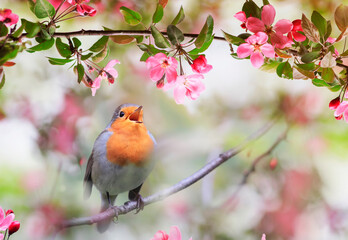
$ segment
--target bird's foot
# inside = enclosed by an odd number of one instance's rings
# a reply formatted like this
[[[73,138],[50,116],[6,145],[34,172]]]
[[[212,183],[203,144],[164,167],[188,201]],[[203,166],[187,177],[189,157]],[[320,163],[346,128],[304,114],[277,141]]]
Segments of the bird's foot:
[[[117,223],[118,220],[119,210],[117,206],[114,206],[110,204],[109,207],[110,210],[111,208],[114,212],[115,213],[113,217],[113,222],[116,223]]]
[[[136,214],[142,210],[143,210],[145,205],[142,197],[140,194],[137,194],[134,199],[133,199],[130,201],[125,202],[124,205],[126,205],[126,206],[130,204],[130,203],[135,201],[136,203],[136,212],[135,212]]]

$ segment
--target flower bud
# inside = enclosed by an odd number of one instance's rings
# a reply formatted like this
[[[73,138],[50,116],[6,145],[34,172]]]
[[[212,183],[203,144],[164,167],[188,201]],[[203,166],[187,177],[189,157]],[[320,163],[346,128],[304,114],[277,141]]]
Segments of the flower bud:
[[[163,88],[164,84],[164,78],[162,78],[156,82],[156,87],[160,89]]]
[[[13,221],[10,225],[8,229],[9,229],[9,235],[11,235],[19,230],[20,226],[20,225],[19,221]]]
[[[277,158],[272,158],[269,163],[269,168],[270,166],[271,170],[273,170],[277,167],[278,163],[278,162]]]
[[[331,100],[329,104],[329,108],[332,110],[335,110],[340,104],[340,98],[339,96],[335,98],[336,99]]]
[[[12,211],[14,210],[8,209],[10,210],[7,210],[5,215],[7,216],[8,215],[15,212]]]

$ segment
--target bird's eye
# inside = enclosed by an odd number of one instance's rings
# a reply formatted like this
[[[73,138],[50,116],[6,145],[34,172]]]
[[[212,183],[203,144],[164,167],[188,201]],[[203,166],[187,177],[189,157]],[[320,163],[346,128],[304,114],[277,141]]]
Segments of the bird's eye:
[[[122,110],[119,114],[120,117],[123,117],[125,114]]]

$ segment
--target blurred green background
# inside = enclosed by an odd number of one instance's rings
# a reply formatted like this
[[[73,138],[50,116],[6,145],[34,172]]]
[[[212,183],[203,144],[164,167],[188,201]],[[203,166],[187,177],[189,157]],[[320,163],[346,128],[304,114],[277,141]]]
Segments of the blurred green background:
[[[348,125],[343,121],[336,121],[327,103],[338,95],[326,89],[314,87],[310,81],[279,79],[275,73],[264,72],[253,68],[248,60],[238,61],[229,55],[229,45],[222,41],[215,41],[206,52],[208,63],[213,65],[213,70],[205,75],[206,91],[195,101],[188,101],[183,105],[176,105],[172,93],[159,90],[149,78],[145,63],[139,61],[142,52],[134,44],[118,45],[110,41],[110,55],[100,66],[104,66],[110,59],[118,59],[122,64],[115,66],[120,75],[113,85],[104,82],[93,98],[90,89],[78,84],[73,71],[66,66],[51,66],[46,57],[58,57],[56,50],[33,53],[22,52],[15,60],[16,65],[5,69],[6,75],[6,85],[0,92],[0,206],[5,209],[12,209],[21,225],[19,232],[13,235],[11,239],[52,239],[51,231],[54,223],[60,220],[97,214],[100,206],[99,194],[94,188],[90,199],[83,200],[82,183],[86,163],[96,137],[105,128],[117,106],[123,103],[134,103],[144,106],[145,123],[157,140],[159,146],[155,156],[158,162],[152,173],[145,183],[141,192],[144,197],[176,183],[194,172],[220,153],[238,144],[246,137],[271,120],[275,112],[282,116],[275,126],[262,138],[198,183],[160,202],[149,205],[137,215],[131,213],[120,217],[107,233],[100,235],[93,226],[74,227],[59,234],[55,239],[151,239],[157,230],[169,231],[170,226],[177,225],[182,230],[183,239],[203,240],[218,239],[260,239],[263,232],[269,240],[291,239],[302,240],[347,239],[348,235],[348,166],[347,155]],[[169,0],[163,22],[169,24],[182,4],[187,17],[179,27],[186,32],[198,33],[209,13],[215,20],[215,35],[222,36],[221,29],[233,34],[241,33],[240,23],[232,16],[240,10],[244,1],[194,0],[185,1]],[[128,29],[117,9],[123,5],[142,12],[149,22],[157,1],[101,1],[93,2],[99,13],[94,17],[67,21],[57,31],[68,31],[84,29],[100,29],[104,26],[114,29]],[[292,20],[300,18],[302,13],[309,14],[315,9],[332,21],[334,9],[341,2],[332,0],[310,1],[271,1],[277,10],[276,20],[284,18]],[[234,201],[231,197],[254,158],[267,149],[286,126],[285,118],[293,120],[293,124],[286,140],[280,144],[272,154],[262,160]],[[36,22],[25,1],[1,0],[0,8],[9,8],[21,17]],[[84,47],[89,48],[98,37],[80,37]],[[273,157],[279,162],[273,171],[268,164]],[[120,194],[116,204],[124,204],[127,194]],[[159,23],[158,28],[164,30],[167,25]]]

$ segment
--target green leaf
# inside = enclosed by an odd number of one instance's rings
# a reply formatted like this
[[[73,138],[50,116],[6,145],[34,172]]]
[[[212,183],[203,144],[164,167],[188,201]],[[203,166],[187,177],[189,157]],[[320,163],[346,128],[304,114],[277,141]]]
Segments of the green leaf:
[[[214,38],[214,34],[209,41],[205,42],[201,48],[196,48],[190,51],[189,54],[192,55],[198,55],[198,54],[203,52],[208,49],[208,48],[211,44]]]
[[[165,48],[170,47],[170,43],[169,42],[162,34],[154,25],[151,26],[151,30],[152,36],[153,36],[155,41],[155,45],[159,47],[160,48]]]
[[[24,24],[24,28],[27,34],[26,37],[31,38],[35,37],[40,31],[41,30],[41,26],[40,23],[36,23],[28,21],[24,19],[21,19],[22,25],[23,26]]]
[[[3,22],[0,22],[0,37],[6,36],[8,33],[8,29]]]
[[[65,59],[67,58],[62,59],[58,58],[54,58],[48,57],[49,61],[52,65],[63,65],[70,62],[74,60],[75,59]]]
[[[78,82],[79,84],[82,80],[84,76],[84,69],[83,65],[79,63],[76,67],[78,75]]]
[[[324,37],[324,41],[326,41],[329,36],[330,38],[330,36],[332,32],[332,27],[331,22],[329,19],[327,22],[327,26],[326,33]]]
[[[39,19],[49,17],[53,17],[55,13],[55,9],[51,3],[50,3],[46,0],[36,0],[33,11],[34,13]]]
[[[329,87],[331,86],[324,81],[324,80],[316,78],[315,78],[313,79],[312,80],[312,84],[318,87]]]
[[[247,1],[243,4],[242,11],[244,11],[246,15],[247,18],[251,16],[253,17],[260,18],[261,16],[261,9],[257,6],[255,2],[251,0],[252,1]]]
[[[25,25],[24,23],[23,25],[23,20],[25,19],[21,19],[21,26],[11,35],[16,38],[20,36],[22,33],[24,29]]]
[[[89,53],[85,55],[81,55],[81,60],[83,61],[89,58],[93,55],[93,53]]]
[[[342,86],[340,85],[336,85],[329,88],[329,90],[333,92],[336,92],[341,90]]]
[[[295,66],[295,67],[297,70],[299,72],[303,75],[308,78],[313,79],[315,78],[315,73],[312,71],[305,70],[301,68]]]
[[[184,39],[185,38],[183,34],[180,29],[179,29],[174,25],[169,25],[167,28],[167,32],[169,40],[171,41],[172,45],[179,45]]]
[[[140,59],[140,61],[141,61],[145,62],[150,56],[147,52],[144,52]]]
[[[15,45],[11,45],[5,44],[0,50],[0,66],[4,64],[6,62],[11,59],[14,59],[17,55],[19,48],[20,47]]]
[[[124,6],[122,6],[121,8],[120,6],[120,11],[123,15],[126,22],[127,23],[134,26],[135,25],[139,24],[142,20],[142,15],[141,17],[140,13],[139,13]]]
[[[55,41],[54,42],[54,38],[50,38],[52,39],[39,43],[39,44],[28,49],[26,50],[31,53],[32,53],[36,51],[41,51],[49,49],[53,46]]]
[[[302,20],[301,24],[303,29],[303,31],[306,37],[311,41],[316,43],[320,42],[319,32],[315,25],[303,14],[302,15]]]
[[[305,63],[309,63],[318,58],[321,54],[321,52],[317,51],[313,52],[310,52],[305,54],[301,57],[301,61]]]
[[[335,77],[335,76],[334,72],[332,68],[322,68],[322,73],[321,75],[322,79],[328,83],[332,83],[334,81]]]
[[[106,45],[105,48],[97,54],[96,55],[92,57],[92,61],[98,63],[105,59],[107,56],[109,52],[109,49]]]
[[[197,37],[195,42],[194,42],[196,47],[199,48],[203,46],[203,44],[211,38],[213,30],[214,22],[214,21],[210,14],[207,18],[205,23],[198,36]]]
[[[269,5],[270,4],[268,0],[263,0],[263,5]]]
[[[276,70],[276,72],[279,77],[283,77],[291,79],[293,78],[293,71],[291,66],[288,62],[284,62],[279,64]]]
[[[56,40],[56,47],[58,51],[61,56],[67,58],[71,57],[72,53],[70,49],[70,46],[67,44],[62,42],[61,38],[58,37]]]
[[[340,56],[348,56],[348,48],[346,51],[340,54]]]
[[[104,36],[102,37],[89,48],[90,51],[95,52],[99,52],[104,49],[104,48],[108,41],[109,37],[108,36]]]
[[[332,68],[336,66],[336,59],[333,55],[332,52],[329,51],[322,59],[321,62],[321,67],[324,68]]]
[[[30,10],[34,13],[35,2],[32,0],[28,0],[28,3]]]
[[[313,63],[308,63],[306,64],[297,64],[298,67],[304,70],[311,71],[315,69],[316,67],[317,66]]]
[[[311,20],[313,23],[317,28],[321,37],[324,38],[325,34],[326,34],[327,26],[327,22],[325,18],[318,12],[314,10],[311,16]]]
[[[175,18],[173,20],[171,24],[172,25],[176,25],[180,23],[184,20],[185,16],[183,7],[181,6],[179,11]]]
[[[152,18],[152,22],[154,23],[158,23],[163,17],[163,7],[162,5],[158,3],[156,9]]]
[[[227,41],[232,44],[235,45],[239,46],[241,44],[245,42],[244,39],[243,39],[239,37],[234,36],[223,31],[222,31],[224,35],[224,37],[226,40]]]
[[[5,83],[5,74],[3,69],[1,69],[0,72],[0,89],[2,89]]]
[[[341,4],[336,9],[334,15],[336,24],[340,31],[343,32],[347,29],[348,25],[348,6]]]
[[[143,51],[148,53],[150,55],[154,55],[160,52],[165,53],[166,55],[166,51],[162,50],[160,50],[156,48],[153,45],[149,44],[151,45],[143,44],[138,44],[137,46]]]
[[[81,45],[81,42],[78,38],[74,37],[73,36],[72,40],[74,47],[74,48],[78,49]]]
[[[246,39],[252,35],[249,33],[241,33],[243,34],[239,34],[237,37],[245,40]]]

